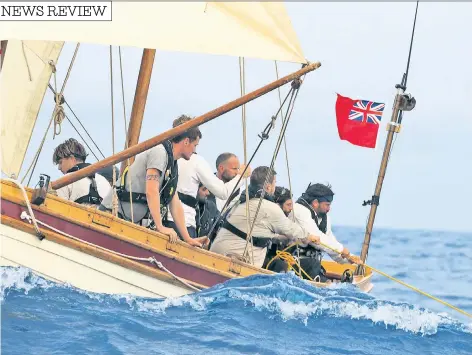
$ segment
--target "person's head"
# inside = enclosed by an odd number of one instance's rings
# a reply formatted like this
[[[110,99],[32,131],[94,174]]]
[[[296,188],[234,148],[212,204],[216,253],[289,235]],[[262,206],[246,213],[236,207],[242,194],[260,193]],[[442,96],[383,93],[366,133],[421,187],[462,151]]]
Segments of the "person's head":
[[[216,161],[217,177],[226,183],[230,181],[239,173],[240,167],[240,163],[238,157],[232,153],[227,152],[219,155]]]
[[[253,189],[257,191],[258,190],[264,189],[269,196],[273,196],[275,191],[276,183],[276,172],[268,167],[264,166],[260,166],[255,169],[252,173],[250,179],[250,183]]]
[[[292,210],[293,206],[292,195],[289,189],[283,188],[285,187],[276,186],[274,196],[274,202],[278,204],[281,208],[286,216],[288,216]]]
[[[311,205],[314,210],[318,214],[326,214],[330,211],[330,207],[333,200],[334,193],[331,189],[331,185],[326,185],[318,183],[317,184],[309,185],[306,191],[302,194],[302,198]]]
[[[205,202],[209,194],[210,193],[208,189],[200,183],[197,195],[197,200],[200,202]]]
[[[55,148],[53,155],[53,162],[63,174],[66,174],[69,170],[75,166],[80,163],[84,163],[88,154],[87,154],[83,145],[73,138],[70,138]]]
[[[181,157],[185,159],[185,160],[189,160],[194,153],[196,152],[196,148],[199,142],[202,137],[202,135],[198,127],[194,127],[175,137],[170,140],[173,144],[174,152],[174,158],[177,159]],[[183,124],[193,119],[187,115],[182,115],[173,121],[173,128]]]

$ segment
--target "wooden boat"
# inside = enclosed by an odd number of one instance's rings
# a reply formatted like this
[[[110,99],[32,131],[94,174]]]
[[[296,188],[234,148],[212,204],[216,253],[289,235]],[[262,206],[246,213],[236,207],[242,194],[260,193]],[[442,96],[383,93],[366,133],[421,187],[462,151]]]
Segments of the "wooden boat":
[[[1,182],[1,252],[0,261],[2,266],[23,266],[46,278],[93,292],[135,295],[149,297],[176,297],[216,285],[232,278],[273,273],[235,259],[192,247],[182,242],[171,244],[166,236],[99,211],[47,194],[44,200],[38,203],[37,194],[42,189],[25,188],[15,179],[20,171],[33,129],[54,65],[48,65],[49,61],[56,63],[65,41],[90,42],[105,44],[140,46],[144,51],[128,133],[128,148],[121,152],[83,169],[52,182],[52,188],[57,189],[90,174],[100,168],[121,162],[184,131],[194,125],[200,125],[300,77],[319,67],[319,63],[307,64],[282,3],[114,3],[113,23],[87,23],[87,31],[80,31],[79,23],[36,23],[27,27],[17,23],[1,24],[0,31],[9,42],[2,41],[2,172],[14,179],[4,178]],[[302,69],[180,126],[138,144],[139,135],[151,72],[154,52],[153,48],[233,55],[303,63]],[[174,34],[180,41],[173,41],[157,30],[152,35],[146,26],[161,22],[163,27],[174,20],[174,26],[190,21],[188,28],[199,29],[187,39],[181,34]],[[42,61],[31,60],[28,67],[30,78],[19,79],[14,64],[15,59],[31,59],[24,52],[25,42]],[[354,266],[322,261],[328,276],[338,281],[347,270],[356,271]],[[372,271],[367,268],[354,277],[353,283],[366,293],[372,289]],[[124,22],[136,24],[135,38],[128,33],[130,26],[124,26]],[[16,84],[7,95],[5,90],[15,79]],[[323,287],[328,284],[313,282],[315,286]]]

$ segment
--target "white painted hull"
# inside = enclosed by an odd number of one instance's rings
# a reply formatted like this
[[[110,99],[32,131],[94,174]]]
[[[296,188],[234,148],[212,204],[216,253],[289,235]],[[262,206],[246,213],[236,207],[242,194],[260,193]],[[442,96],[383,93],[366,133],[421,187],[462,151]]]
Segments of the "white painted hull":
[[[158,298],[177,297],[193,292],[187,289],[140,273],[121,266],[45,239],[41,241],[35,236],[0,223],[0,266],[22,266],[30,269],[36,274],[58,283],[65,283],[84,290],[97,293],[116,294],[129,294],[137,296]]]

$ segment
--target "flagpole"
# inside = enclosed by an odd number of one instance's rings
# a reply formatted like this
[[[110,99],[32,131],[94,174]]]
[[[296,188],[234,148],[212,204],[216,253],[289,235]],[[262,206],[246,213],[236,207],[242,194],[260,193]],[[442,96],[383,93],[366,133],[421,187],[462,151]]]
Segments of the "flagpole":
[[[387,136],[374,194],[370,200],[364,201],[363,205],[370,205],[371,207],[366,227],[364,240],[360,257],[365,264],[368,253],[373,227],[378,206],[383,183],[385,177],[386,171],[390,156],[395,134],[400,132],[403,111],[411,111],[414,107],[417,101],[411,95],[405,94],[414,36],[418,6],[418,0],[417,3],[413,25],[406,71],[403,76],[401,84],[396,85],[397,92],[395,98],[391,119],[387,126]],[[358,266],[355,272],[356,275],[363,275],[365,271],[363,266]]]

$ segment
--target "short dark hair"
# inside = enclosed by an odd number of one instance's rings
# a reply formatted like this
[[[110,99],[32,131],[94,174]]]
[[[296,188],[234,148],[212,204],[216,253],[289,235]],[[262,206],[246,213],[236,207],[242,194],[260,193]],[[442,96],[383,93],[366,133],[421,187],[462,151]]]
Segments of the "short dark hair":
[[[265,186],[263,185],[266,181],[266,179],[268,183],[272,183],[276,174],[275,170],[272,169],[266,166],[261,166],[256,168],[255,168],[251,175],[250,180],[250,184],[254,187],[252,188],[261,189]]]
[[[331,188],[330,184],[325,185],[320,183],[315,183],[317,184],[309,184],[309,185],[306,190],[302,195],[302,198],[309,203],[314,202],[312,201],[316,200],[320,201],[320,198],[333,197],[334,193]]]
[[[58,145],[55,149],[53,155],[53,164],[59,164],[59,161],[64,158],[74,157],[81,160],[81,161],[85,162],[86,158],[88,155],[83,145],[73,138],[71,138]]]
[[[202,139],[202,134],[198,126],[189,129],[183,133],[171,139],[172,142],[177,143],[181,142],[184,138],[189,138],[190,142],[194,141],[198,138]],[[174,128],[187,122],[193,119],[192,117],[186,115],[182,115],[173,121],[173,128]]]
[[[216,160],[216,168],[217,170],[220,165],[228,160],[233,157],[236,157],[236,155],[232,153],[228,152],[226,152],[219,155]]]
[[[282,205],[288,200],[292,199],[292,195],[290,190],[283,187],[277,186],[276,186],[274,194],[274,202],[278,203],[278,204]]]

